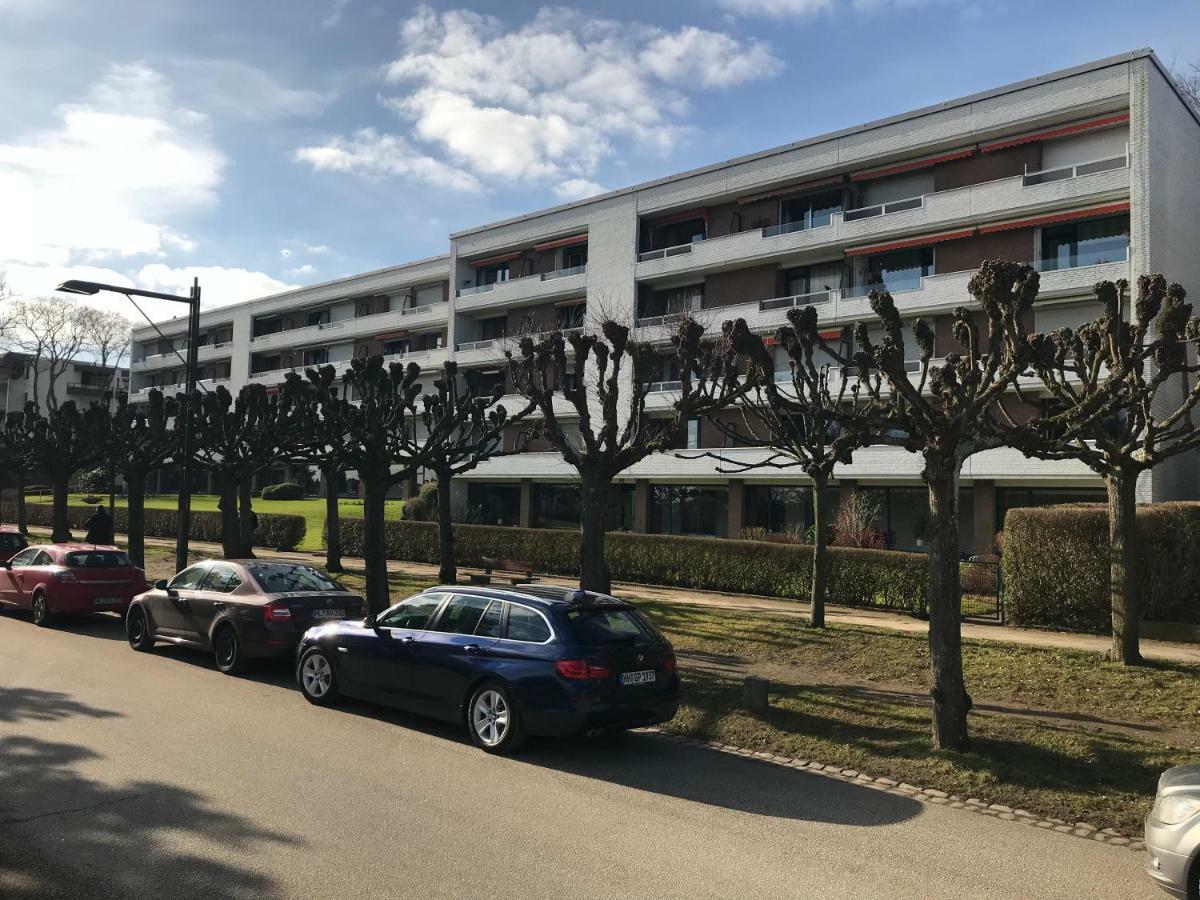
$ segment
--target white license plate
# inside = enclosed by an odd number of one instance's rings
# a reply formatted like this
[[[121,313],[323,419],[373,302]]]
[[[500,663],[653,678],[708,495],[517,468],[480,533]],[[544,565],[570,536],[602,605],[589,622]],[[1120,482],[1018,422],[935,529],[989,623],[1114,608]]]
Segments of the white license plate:
[[[345,618],[345,609],[319,609],[312,612],[312,617],[315,619]]]
[[[639,671],[622,673],[620,677],[620,685],[631,685],[651,683],[655,682],[656,678],[656,674],[655,670],[645,670]]]
[[[94,598],[93,603],[98,606],[105,605],[115,605],[120,604],[123,602],[122,598],[116,597],[103,597],[99,598]]]

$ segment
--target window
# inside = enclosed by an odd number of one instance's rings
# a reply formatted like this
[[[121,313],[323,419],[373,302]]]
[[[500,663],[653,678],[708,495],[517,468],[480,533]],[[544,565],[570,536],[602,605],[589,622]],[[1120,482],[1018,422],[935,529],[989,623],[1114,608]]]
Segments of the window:
[[[728,490],[723,488],[712,488],[683,485],[653,485],[651,489],[650,528],[651,533],[715,536],[722,537],[726,536],[728,524]]]
[[[168,587],[173,590],[190,589],[195,589],[201,583],[208,571],[207,565],[200,565],[188,568],[177,574],[169,583]]]
[[[479,326],[480,340],[494,340],[506,337],[508,321],[507,316],[499,316],[480,320]]]
[[[50,554],[43,550],[37,553],[32,564],[36,566],[46,566],[53,565],[54,561]]]
[[[586,314],[586,303],[578,303],[572,305],[559,307],[556,311],[556,329],[562,331],[583,327]]]
[[[501,638],[501,622],[504,605],[502,601],[491,602],[476,626],[475,632],[476,636],[494,638]]]
[[[584,644],[599,644],[631,640],[654,641],[659,639],[651,627],[636,611],[625,609],[582,609],[569,612],[568,617],[578,640]]]
[[[783,200],[781,210],[781,219],[785,231],[800,230],[828,225],[832,220],[832,214],[842,210],[842,193],[840,189]]]
[[[454,596],[446,606],[438,620],[435,631],[448,633],[469,635],[475,633],[476,628],[492,601],[487,597],[467,596]]]
[[[507,636],[509,640],[537,643],[542,643],[549,639],[551,635],[549,627],[543,617],[538,613],[528,608],[510,602],[507,626]]]
[[[124,552],[102,551],[88,551],[74,552],[67,554],[65,562],[68,567],[93,568],[114,568],[127,567],[131,565],[130,561]]]
[[[382,349],[383,355],[402,355],[408,353],[410,348],[410,342],[408,338],[391,340],[384,343]]]
[[[496,265],[481,267],[476,269],[477,279],[477,284],[492,284],[509,280],[509,264],[507,262]]]
[[[331,319],[330,310],[326,309],[318,311],[311,311],[307,314],[306,321],[306,326],[315,326],[329,323]]]
[[[11,560],[11,565],[16,566],[25,566],[34,565],[33,561],[39,551],[35,548],[29,548],[15,555]]]
[[[420,630],[425,628],[430,619],[437,610],[446,596],[443,594],[422,594],[408,600],[382,617],[378,623],[379,627]]]
[[[304,351],[303,359],[306,366],[326,365],[329,361],[328,356],[328,349],[324,348],[314,349]]]
[[[919,289],[923,277],[933,274],[934,266],[934,250],[930,247],[891,252],[871,257],[868,264],[868,285],[872,287],[880,286],[891,292]]]
[[[701,425],[699,418],[692,418],[687,421],[686,426],[685,442],[684,449],[698,449],[701,445],[700,441]]]
[[[233,567],[225,565],[214,565],[210,570],[208,577],[202,589],[222,593],[230,593],[242,584],[242,580]]]
[[[642,319],[681,314],[687,312],[697,311],[703,308],[704,286],[700,284],[665,290],[649,292],[639,299],[638,319]]]
[[[299,591],[340,592],[345,589],[322,571],[310,566],[281,563],[258,563],[247,567],[250,574],[265,593],[282,593]]]
[[[1127,258],[1130,241],[1128,215],[1123,215],[1053,226],[1043,229],[1041,235],[1040,268],[1047,271],[1121,261]]]
[[[533,498],[535,521],[537,527],[545,528],[578,529],[582,518],[580,491],[577,485],[567,484],[550,484],[534,483],[533,488]]]
[[[467,496],[468,510],[464,521],[473,524],[516,526],[519,521],[520,499],[520,489],[519,485],[473,482],[468,482]]]
[[[571,269],[581,267],[587,264],[588,254],[588,248],[586,243],[565,248],[562,250],[562,269]]]

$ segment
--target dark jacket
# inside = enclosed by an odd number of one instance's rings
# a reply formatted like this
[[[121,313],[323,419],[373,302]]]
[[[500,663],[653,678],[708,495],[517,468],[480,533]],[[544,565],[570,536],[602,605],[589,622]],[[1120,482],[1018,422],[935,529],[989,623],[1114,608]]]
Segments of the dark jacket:
[[[86,521],[87,533],[85,539],[86,543],[109,545],[113,543],[114,537],[113,519],[103,506],[98,506],[96,510]]]

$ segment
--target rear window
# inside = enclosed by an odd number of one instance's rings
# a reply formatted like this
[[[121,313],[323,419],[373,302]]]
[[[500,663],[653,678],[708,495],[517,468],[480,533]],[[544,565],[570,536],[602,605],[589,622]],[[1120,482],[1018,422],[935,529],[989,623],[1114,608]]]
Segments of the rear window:
[[[310,592],[342,591],[345,589],[323,572],[310,566],[282,564],[254,564],[246,567],[252,576],[265,593]]]
[[[28,545],[24,537],[18,533],[0,533],[0,549],[7,550],[20,550]]]
[[[628,609],[576,609],[567,613],[578,642],[586,644],[601,644],[621,641],[658,640],[658,636],[647,622],[635,611]]]
[[[108,568],[129,567],[131,562],[125,553],[117,551],[102,551],[96,550],[71,552],[66,555],[66,563],[67,567],[92,568]]]

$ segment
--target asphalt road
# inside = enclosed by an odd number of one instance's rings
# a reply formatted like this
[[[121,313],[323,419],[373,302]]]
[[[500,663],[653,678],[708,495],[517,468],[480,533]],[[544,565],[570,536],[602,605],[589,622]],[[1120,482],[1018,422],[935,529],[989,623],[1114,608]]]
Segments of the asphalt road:
[[[245,680],[218,674],[205,655],[172,647],[141,655],[127,647],[117,620],[100,618],[47,631],[10,612],[0,615],[0,898],[109,897],[629,898],[1157,897],[1140,872],[1142,854],[867,789],[814,775],[634,734],[610,741],[540,742],[515,759],[494,759],[471,747],[456,729],[357,704],[334,709],[313,709],[292,687],[287,666],[262,666]]]

